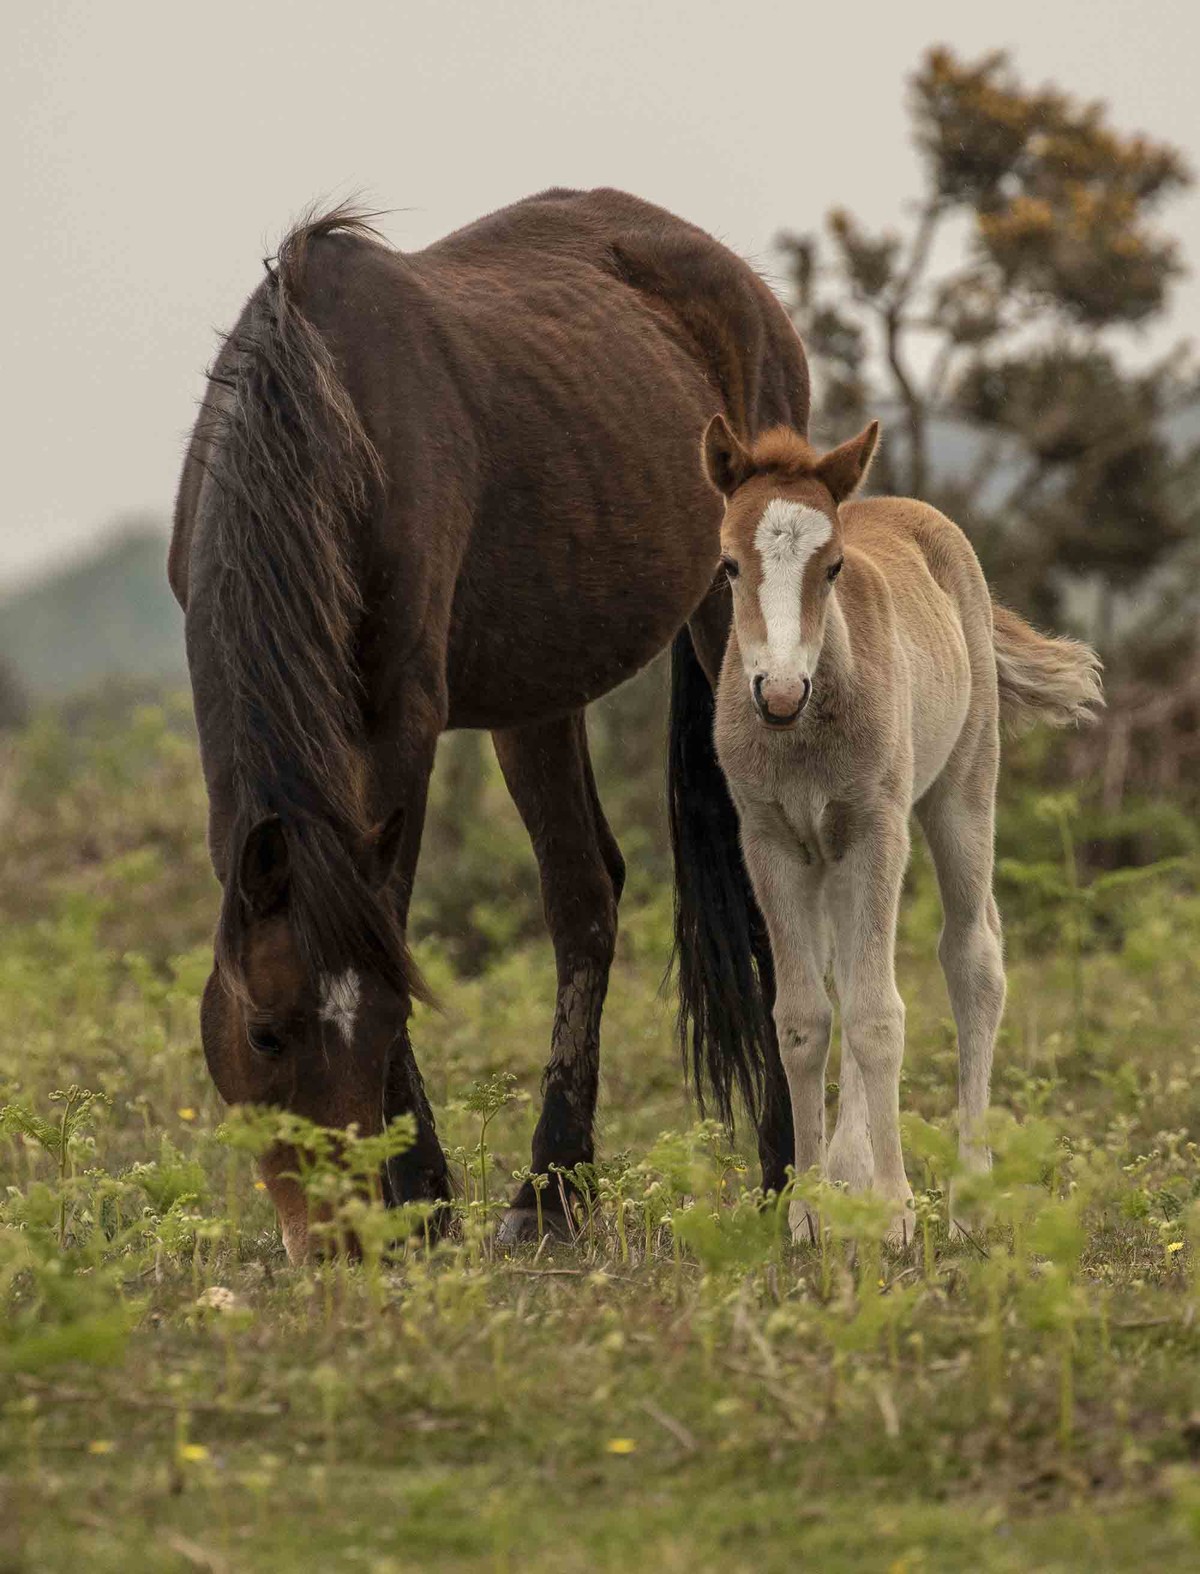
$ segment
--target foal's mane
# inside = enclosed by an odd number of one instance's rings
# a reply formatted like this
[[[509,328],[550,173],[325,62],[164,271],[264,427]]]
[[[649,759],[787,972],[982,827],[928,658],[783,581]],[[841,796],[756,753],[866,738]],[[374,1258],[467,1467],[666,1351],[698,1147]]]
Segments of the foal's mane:
[[[238,886],[238,860],[249,830],[264,816],[278,816],[287,846],[289,919],[310,975],[366,966],[408,994],[422,992],[392,902],[369,877],[366,854],[371,838],[357,640],[362,611],[359,538],[382,481],[382,464],[341,379],[332,352],[300,305],[317,247],[375,242],[367,216],[346,206],[304,220],[288,233],[237,325],[226,339],[211,378],[218,386],[209,400],[208,467],[216,486],[210,517],[214,540],[211,631],[224,681],[234,814],[217,953],[232,988],[244,991],[243,958],[248,912]]]
[[[747,448],[756,472],[776,475],[782,480],[791,481],[801,480],[815,473],[822,455],[806,438],[789,426],[777,426],[764,431]]]

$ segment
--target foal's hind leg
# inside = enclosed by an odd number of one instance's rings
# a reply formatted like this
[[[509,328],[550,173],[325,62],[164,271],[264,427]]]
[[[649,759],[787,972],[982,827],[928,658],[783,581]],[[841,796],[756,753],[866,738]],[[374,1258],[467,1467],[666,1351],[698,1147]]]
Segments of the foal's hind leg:
[[[945,913],[939,952],[959,1038],[959,1158],[966,1169],[985,1170],[990,1162],[984,1134],[994,1046],[1005,998],[1000,920],[992,892],[995,783],[998,765],[998,745],[993,732],[977,739],[962,759],[954,758],[916,809],[935,863]]]
[[[624,879],[624,862],[599,805],[591,766],[582,711],[566,718],[494,734],[496,752],[509,790],[531,837],[539,867],[546,920],[554,946],[557,969],[557,998],[550,1053],[543,1080],[543,1108],[533,1137],[532,1171],[546,1175],[552,1165],[568,1168],[593,1159],[593,1126],[598,1087],[600,1020],[616,938],[617,906]],[[509,1241],[537,1234],[536,1196],[531,1183],[523,1184],[506,1218],[502,1234]],[[554,1179],[542,1194],[544,1216],[562,1230],[562,1197]]]

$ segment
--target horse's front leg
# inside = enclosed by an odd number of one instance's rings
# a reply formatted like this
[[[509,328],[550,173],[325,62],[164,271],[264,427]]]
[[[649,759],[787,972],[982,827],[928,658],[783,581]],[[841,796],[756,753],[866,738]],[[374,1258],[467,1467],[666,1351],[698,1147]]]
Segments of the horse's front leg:
[[[594,1119],[598,1088],[600,1021],[616,939],[617,907],[624,879],[624,863],[599,804],[589,757],[583,712],[565,718],[493,734],[496,753],[511,794],[531,838],[539,868],[545,915],[556,958],[557,997],[550,1053],[543,1080],[543,1106],[533,1139],[531,1168],[535,1175],[552,1175],[542,1194],[542,1225],[565,1234],[563,1207],[571,1195],[550,1171],[592,1161],[594,1154]],[[501,1231],[508,1243],[537,1237],[537,1198],[533,1184],[526,1181],[515,1198]]]
[[[386,880],[402,926],[405,930],[424,827],[430,778],[446,713],[444,684],[434,663],[414,662],[382,710],[383,716],[371,741],[378,787],[378,818],[397,828],[388,868],[379,872]],[[452,1195],[449,1172],[406,1022],[399,1023],[384,1093],[384,1118],[388,1122],[401,1115],[411,1115],[416,1125],[413,1146],[387,1162],[387,1190],[393,1204],[420,1201],[448,1202]],[[448,1210],[442,1209],[443,1218],[435,1221],[435,1233],[448,1222]]]

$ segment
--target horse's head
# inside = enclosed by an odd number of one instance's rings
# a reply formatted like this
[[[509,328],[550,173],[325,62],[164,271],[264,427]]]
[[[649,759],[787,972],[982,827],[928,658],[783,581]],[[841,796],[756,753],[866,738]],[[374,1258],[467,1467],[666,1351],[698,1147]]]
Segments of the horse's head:
[[[388,890],[401,829],[397,817],[366,845],[351,852],[318,827],[288,827],[269,815],[235,838],[218,933],[214,965],[202,1000],[201,1029],[206,1060],[220,1094],[230,1103],[275,1106],[325,1127],[355,1127],[361,1136],[383,1130],[389,1080],[406,1074],[411,1055],[406,1032],[415,978]],[[261,1159],[262,1174],[280,1218],[285,1245],[293,1261],[305,1256],[308,1244],[308,1210],[302,1189],[291,1176],[296,1155],[279,1146]]]
[[[858,437],[822,455],[790,428],[772,429],[747,448],[719,413],[710,421],[704,436],[702,455],[706,476],[726,501],[721,537],[722,562],[731,586],[736,637],[755,710],[763,724],[781,729],[795,726],[807,704],[824,637],[830,592],[842,566],[843,548],[839,504],[852,495],[865,476],[878,439],[878,423],[872,422]]]

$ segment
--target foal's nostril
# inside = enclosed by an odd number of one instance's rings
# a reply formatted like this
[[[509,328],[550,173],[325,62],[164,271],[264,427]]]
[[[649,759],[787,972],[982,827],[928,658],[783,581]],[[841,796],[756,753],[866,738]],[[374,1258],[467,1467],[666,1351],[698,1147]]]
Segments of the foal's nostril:
[[[752,681],[752,697],[756,708],[760,716],[766,713],[767,708],[763,693],[764,674],[757,674]]]
[[[811,680],[806,676],[803,680],[803,687],[798,707],[798,711],[802,711],[808,703],[812,690],[812,685]]]

